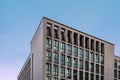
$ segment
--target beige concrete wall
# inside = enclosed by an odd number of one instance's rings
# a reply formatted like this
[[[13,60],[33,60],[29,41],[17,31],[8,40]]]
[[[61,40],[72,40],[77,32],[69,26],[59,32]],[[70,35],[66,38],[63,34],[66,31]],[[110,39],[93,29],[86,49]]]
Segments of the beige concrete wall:
[[[43,32],[44,29],[43,24],[44,26],[44,22],[42,21],[37,30],[31,42],[31,52],[33,55],[33,59],[32,57],[33,63],[32,70],[33,68],[32,72],[33,70],[33,80],[43,80],[43,38],[44,38],[43,34],[44,30]]]
[[[114,78],[114,46],[106,43],[105,46],[105,70],[104,68],[105,72],[104,71],[105,75],[105,79],[103,80],[114,80],[113,76]]]

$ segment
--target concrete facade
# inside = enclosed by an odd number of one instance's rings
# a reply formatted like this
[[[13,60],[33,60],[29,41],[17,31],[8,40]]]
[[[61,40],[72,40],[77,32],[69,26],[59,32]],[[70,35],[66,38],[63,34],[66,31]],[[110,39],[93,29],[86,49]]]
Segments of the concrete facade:
[[[114,78],[114,72],[115,70],[119,71],[119,69],[115,68],[114,67],[115,63],[114,63],[116,58],[118,62],[120,59],[115,57],[114,56],[114,44],[111,43],[93,36],[77,30],[60,23],[57,22],[53,20],[43,17],[43,18],[36,32],[35,33],[31,42],[31,50],[30,55],[27,60],[20,72],[18,76],[18,80],[118,80],[119,78],[119,76],[116,77],[118,78]],[[28,68],[28,72],[26,72],[24,68],[29,63]],[[58,56],[57,58],[55,57]]]

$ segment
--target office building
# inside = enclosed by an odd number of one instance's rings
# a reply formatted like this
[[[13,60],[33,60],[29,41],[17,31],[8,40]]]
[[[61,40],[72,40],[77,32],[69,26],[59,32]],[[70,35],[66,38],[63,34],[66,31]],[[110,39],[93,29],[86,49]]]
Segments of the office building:
[[[116,56],[114,56],[114,44],[113,44],[109,42],[93,36],[75,29],[55,21],[47,18],[45,17],[44,16],[42,20],[40,23],[36,32],[35,33],[31,42],[31,50],[30,54],[23,67],[18,75],[17,79],[20,80],[120,80],[120,58]]]

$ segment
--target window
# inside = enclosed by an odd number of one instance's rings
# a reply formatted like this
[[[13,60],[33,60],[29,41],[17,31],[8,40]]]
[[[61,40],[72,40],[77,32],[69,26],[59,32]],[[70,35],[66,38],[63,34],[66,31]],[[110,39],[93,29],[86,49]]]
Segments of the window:
[[[59,62],[59,54],[58,53],[54,53],[54,63],[58,64]]]
[[[58,65],[54,65],[53,72],[54,76],[58,76],[58,68],[59,70]]]
[[[79,62],[79,69],[82,69],[83,71],[83,60],[79,60],[80,64]]]
[[[90,67],[91,72],[94,72],[94,63],[92,63],[91,62]]]
[[[46,74],[51,74],[52,70],[51,72],[52,67],[51,69],[51,64],[47,63],[46,64]]]
[[[104,54],[104,45],[105,44],[101,43],[101,53]]]
[[[67,57],[67,66],[71,67],[72,65],[72,58],[68,56]]]
[[[99,75],[96,75],[96,80],[99,80]]]
[[[58,27],[56,26],[54,26],[54,38],[58,38],[59,37],[58,34]]]
[[[86,72],[85,75],[85,80],[89,80],[89,73]]]
[[[104,80],[104,76],[101,76],[101,80]]]
[[[96,54],[96,63],[99,63],[99,54]]]
[[[117,70],[114,70],[114,78],[117,78]]]
[[[91,50],[95,51],[94,50],[94,41],[95,40],[91,39]]]
[[[46,29],[47,33],[46,31],[47,36],[51,36],[51,29],[52,25],[48,23],[47,24],[47,31]]]
[[[85,48],[89,49],[89,38],[86,37],[85,40]]]
[[[99,43],[100,42],[96,41],[96,52],[99,52]]]
[[[52,52],[50,51],[46,51],[46,61],[51,62],[52,60]]]
[[[79,51],[79,58],[82,59],[83,59],[84,51],[85,50],[81,49]]]
[[[65,53],[65,44],[63,43],[61,43],[60,47],[60,51],[61,53]]]
[[[120,60],[118,63],[118,69],[120,69]]]
[[[67,53],[68,55],[72,55],[72,46],[68,44],[67,47]]]
[[[105,56],[101,55],[101,64],[104,64],[104,57]]]
[[[65,77],[65,67],[62,67],[61,65],[60,70],[60,75],[61,77]]]
[[[90,80],[94,80],[94,74],[90,74],[91,77]]]
[[[68,43],[71,43],[72,42],[71,37],[72,32],[70,31],[68,31],[67,34]]]
[[[46,48],[51,49],[52,47],[52,40],[49,38],[47,38],[46,41]]]
[[[79,71],[79,80],[83,80],[83,72],[81,71]]]
[[[50,76],[46,76],[46,80],[52,80]]]
[[[117,60],[114,60],[114,68],[117,68]]]
[[[78,54],[78,48],[76,47],[74,47],[74,56],[76,56],[77,58]]]
[[[81,34],[80,37],[80,47],[84,47],[84,38]]]
[[[57,51],[58,51],[59,47],[59,45],[58,41],[54,40],[54,50]]]
[[[70,68],[67,68],[67,78],[71,79],[71,74],[72,72]]]
[[[63,55],[60,56],[60,61],[61,65],[65,65],[65,56]]]
[[[63,29],[61,29],[61,40],[65,41],[65,30]]]
[[[90,57],[92,62],[94,62],[94,53],[92,51]]]
[[[53,76],[53,80],[58,80],[58,78],[54,77]]]
[[[76,58],[73,59],[73,64],[74,68],[77,68],[78,66],[78,59]]]
[[[101,66],[101,74],[104,75],[104,66]]]
[[[85,61],[85,70],[88,71],[89,71],[89,62],[87,61]]]
[[[118,79],[120,79],[120,71],[118,71]]]
[[[89,60],[89,51],[86,50],[85,53],[85,60]]]
[[[77,45],[78,43],[78,34],[76,33],[74,33],[74,39],[73,37],[74,41],[74,45]]]
[[[73,80],[77,80],[78,78],[77,74],[77,70],[73,70]]]
[[[99,73],[99,66],[100,65],[96,64],[96,73],[100,74]]]

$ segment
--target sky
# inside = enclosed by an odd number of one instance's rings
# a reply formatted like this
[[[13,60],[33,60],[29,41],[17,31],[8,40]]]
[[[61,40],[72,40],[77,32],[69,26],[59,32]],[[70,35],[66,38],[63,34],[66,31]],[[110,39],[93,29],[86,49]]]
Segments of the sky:
[[[44,16],[46,17],[74,28],[102,39],[112,43],[115,45],[115,55],[120,56],[120,0],[0,0],[0,56],[0,80],[17,80],[17,76],[24,63],[28,56],[30,52],[30,42],[41,20]]]

